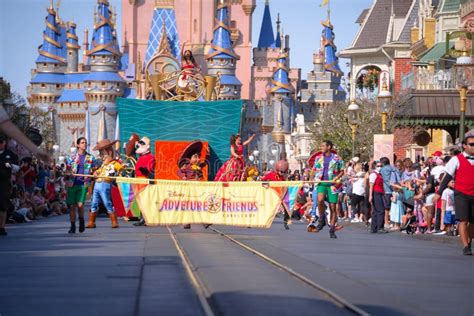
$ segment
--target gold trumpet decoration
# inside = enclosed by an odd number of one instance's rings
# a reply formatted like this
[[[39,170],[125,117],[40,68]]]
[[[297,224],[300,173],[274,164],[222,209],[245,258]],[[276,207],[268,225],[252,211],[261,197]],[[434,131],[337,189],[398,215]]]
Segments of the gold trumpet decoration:
[[[162,92],[163,92],[160,84],[164,77],[165,77],[164,74],[153,74],[155,75],[150,75],[150,80],[154,95],[154,99],[157,100],[162,100]]]
[[[216,100],[217,98],[220,85],[220,76],[207,76],[203,77],[201,73],[196,70],[185,69],[185,70],[165,73],[151,74],[147,72],[146,81],[147,85],[151,86],[155,100],[178,101],[197,101],[203,97],[207,101]]]

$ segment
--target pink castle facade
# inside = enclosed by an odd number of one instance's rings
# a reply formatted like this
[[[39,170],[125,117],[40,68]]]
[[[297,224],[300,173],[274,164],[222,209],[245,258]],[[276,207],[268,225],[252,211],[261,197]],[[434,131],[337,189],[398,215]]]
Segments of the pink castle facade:
[[[216,0],[122,0],[122,20],[123,40],[128,42],[129,48],[129,63],[136,64],[139,51],[142,58],[146,53],[153,13],[156,6],[165,7],[171,7],[175,9],[176,19],[180,42],[185,44],[185,49],[190,49],[205,73],[207,73],[205,56],[210,47],[209,43],[213,39],[214,19],[217,6]],[[256,5],[256,0],[232,0],[230,7],[230,19],[235,53],[240,56],[236,69],[236,75],[242,83],[241,99],[251,99],[251,89],[252,39],[252,15]]]

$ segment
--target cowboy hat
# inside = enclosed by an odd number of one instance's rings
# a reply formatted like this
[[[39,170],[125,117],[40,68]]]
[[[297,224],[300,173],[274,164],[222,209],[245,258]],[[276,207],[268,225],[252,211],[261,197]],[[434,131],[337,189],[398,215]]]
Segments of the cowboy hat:
[[[203,145],[202,141],[198,140],[195,140],[186,147],[181,154],[178,160],[178,167],[181,168],[184,164],[189,163],[189,161],[194,154],[198,154],[200,157],[200,159],[204,159],[201,156]]]
[[[104,139],[100,141],[99,141],[93,149],[93,150],[97,150],[99,151],[106,148],[111,147],[117,142],[119,141],[117,140],[116,140],[112,142],[108,139]]]

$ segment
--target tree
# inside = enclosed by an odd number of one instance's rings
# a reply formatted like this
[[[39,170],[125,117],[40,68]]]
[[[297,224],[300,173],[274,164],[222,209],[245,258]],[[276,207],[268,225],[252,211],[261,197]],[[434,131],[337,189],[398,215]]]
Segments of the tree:
[[[331,140],[335,145],[335,149],[344,161],[349,161],[352,157],[352,136],[351,129],[347,119],[347,111],[348,105],[344,102],[337,102],[335,104],[322,108],[317,119],[314,124],[313,137],[313,144],[315,148],[319,148],[319,144],[325,140]],[[373,148],[374,134],[381,134],[381,117],[377,107],[376,101],[368,99],[364,100],[356,100],[360,107],[359,118],[359,123],[356,134],[355,145],[355,155],[364,161],[369,161],[373,155]],[[403,115],[405,109],[403,108],[400,96],[397,96],[392,103],[392,111],[388,115],[387,131],[389,133],[395,129]]]

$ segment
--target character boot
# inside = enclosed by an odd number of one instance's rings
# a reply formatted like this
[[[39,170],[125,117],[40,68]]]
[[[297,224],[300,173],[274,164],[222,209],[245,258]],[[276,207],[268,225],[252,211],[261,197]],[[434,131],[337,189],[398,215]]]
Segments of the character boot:
[[[87,226],[85,227],[88,228],[96,228],[96,224],[95,223],[97,215],[97,212],[89,212],[89,222]]]
[[[142,217],[139,221],[133,224],[135,226],[146,226],[146,224],[144,218]]]
[[[84,218],[79,218],[79,232],[81,233],[85,231],[85,222]]]
[[[109,213],[109,217],[111,220],[112,224],[112,228],[118,228],[119,226],[116,214],[113,212],[111,213]]]
[[[75,234],[76,232],[76,227],[75,222],[71,222],[70,225],[70,231],[69,229],[68,234]]]

